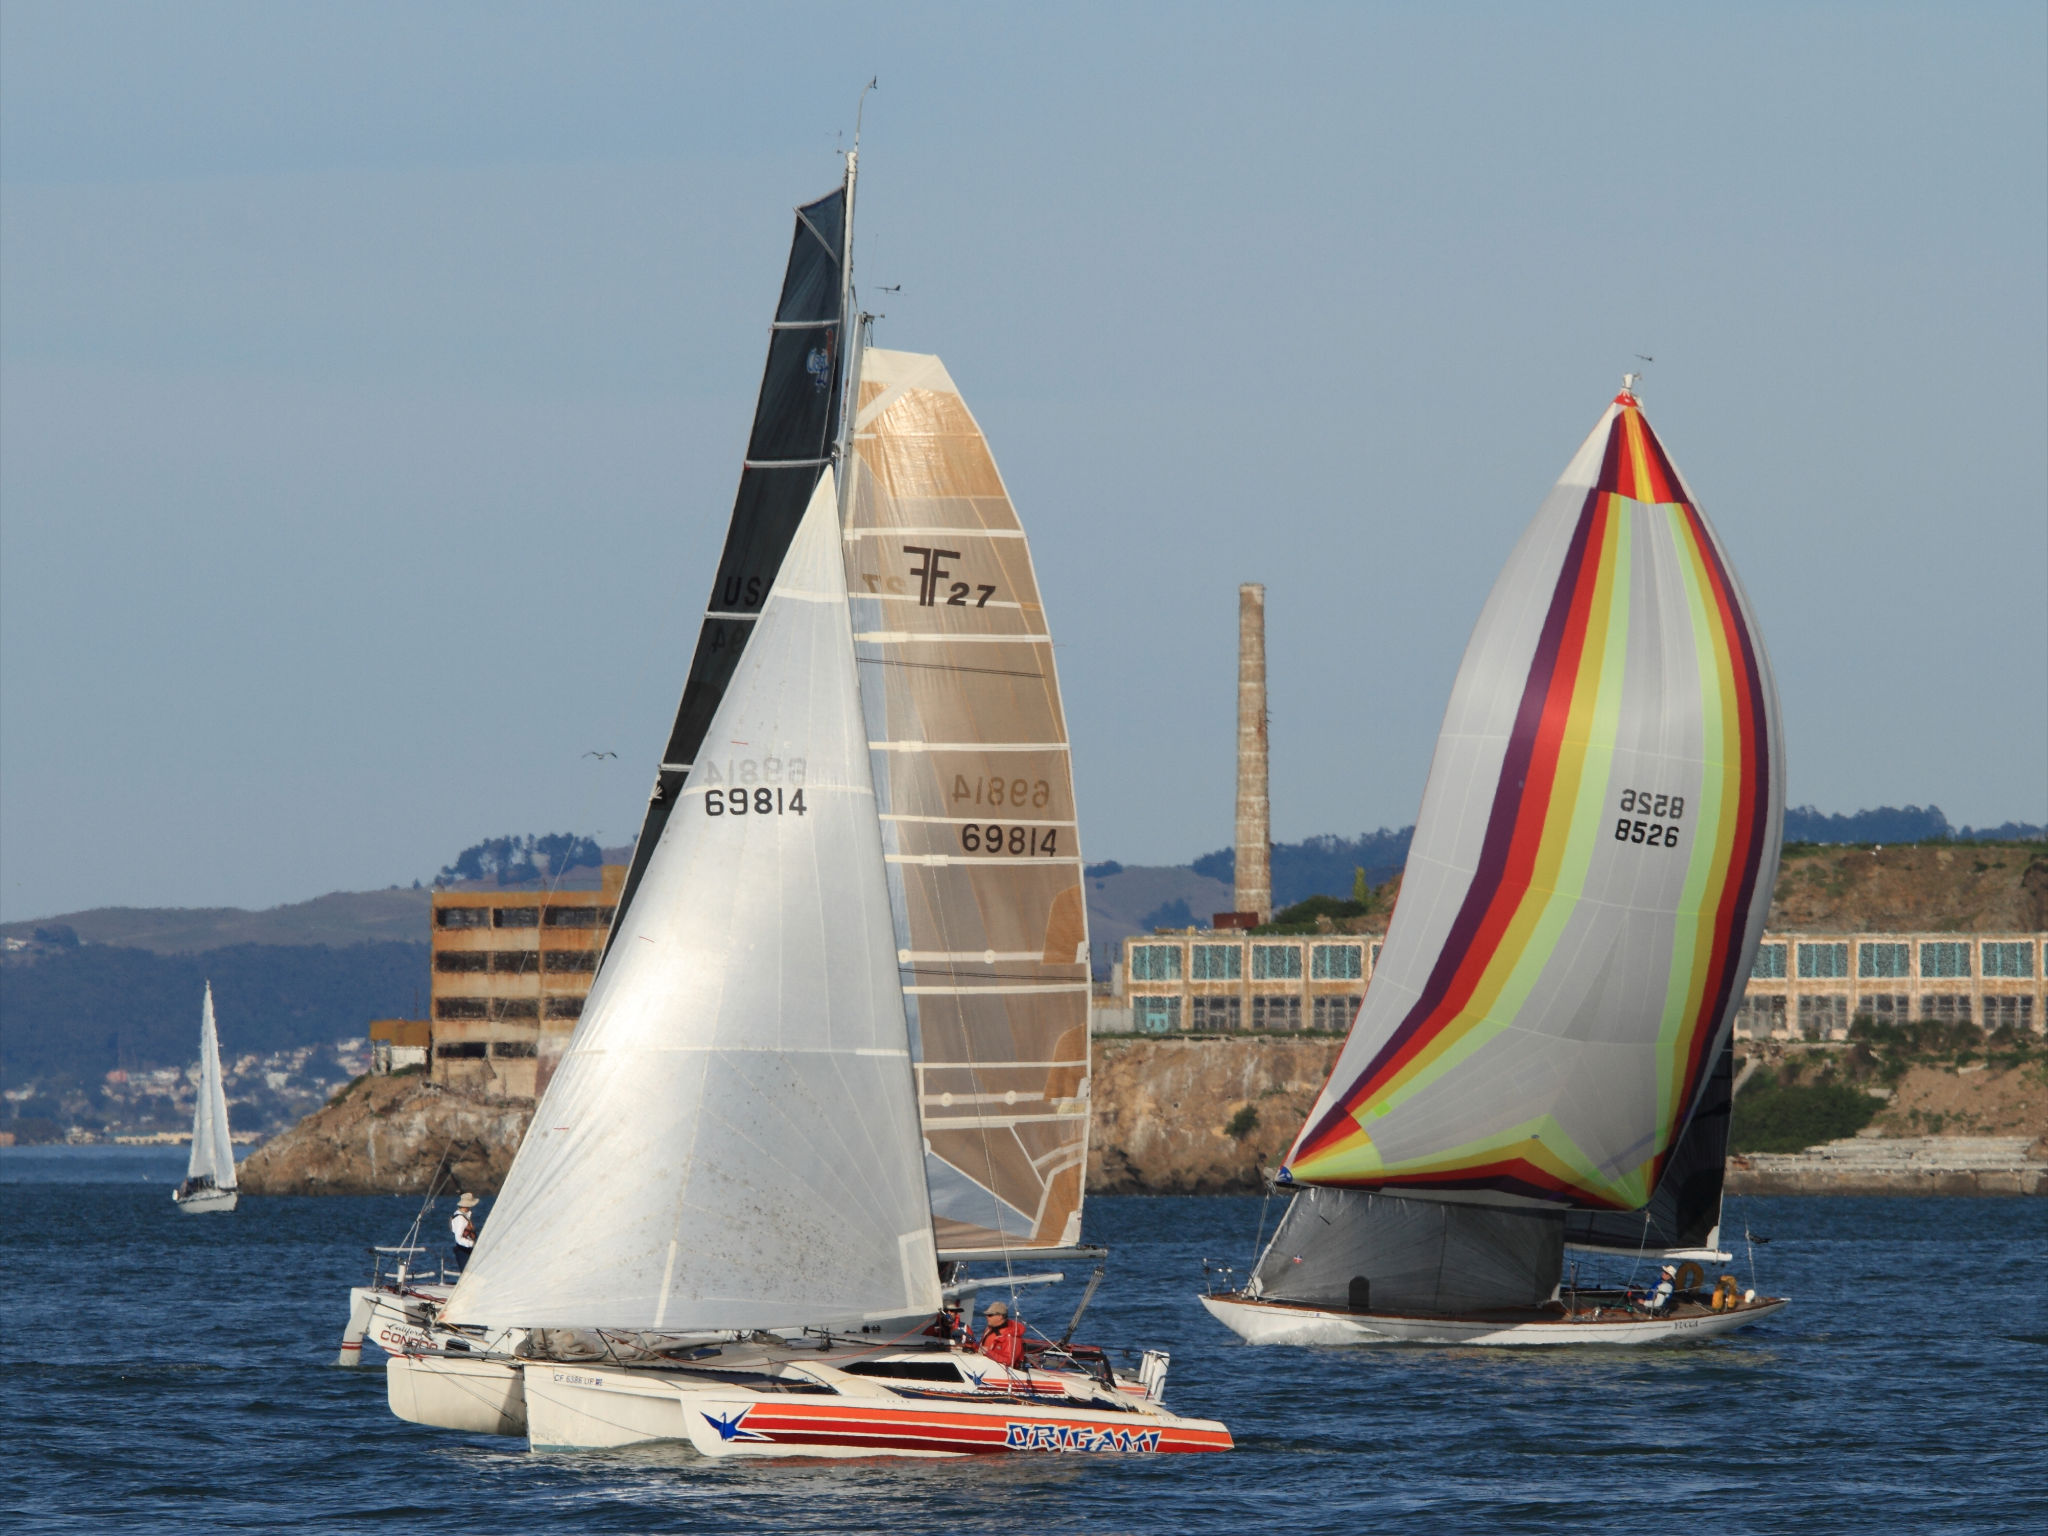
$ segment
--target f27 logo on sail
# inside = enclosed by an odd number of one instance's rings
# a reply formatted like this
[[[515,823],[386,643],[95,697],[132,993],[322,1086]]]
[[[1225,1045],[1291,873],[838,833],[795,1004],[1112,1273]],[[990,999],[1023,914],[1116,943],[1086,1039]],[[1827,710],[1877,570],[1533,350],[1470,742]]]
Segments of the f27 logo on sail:
[[[910,575],[919,581],[919,606],[936,606],[939,583],[955,573],[940,564],[941,560],[957,560],[962,555],[960,551],[921,546],[902,546],[905,553],[923,557],[923,564],[912,569]],[[978,590],[981,596],[972,606],[983,609],[997,588],[991,584],[981,584],[974,588],[964,581],[951,581],[949,585],[945,606],[968,606],[967,600],[971,590]]]
[[[1007,1422],[1005,1448],[1010,1450],[1145,1453],[1157,1452],[1161,1431],[1138,1431],[1063,1425]]]

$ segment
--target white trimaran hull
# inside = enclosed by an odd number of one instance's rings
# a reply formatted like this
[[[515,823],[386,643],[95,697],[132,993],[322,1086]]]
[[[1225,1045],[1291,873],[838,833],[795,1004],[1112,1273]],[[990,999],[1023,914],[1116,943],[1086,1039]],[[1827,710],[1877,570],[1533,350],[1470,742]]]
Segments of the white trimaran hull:
[[[1788,1298],[1765,1298],[1718,1313],[1657,1317],[1616,1314],[1599,1318],[1511,1321],[1370,1314],[1221,1295],[1205,1295],[1199,1298],[1211,1315],[1251,1344],[1306,1346],[1406,1344],[1498,1347],[1639,1346],[1693,1340],[1727,1334],[1773,1315],[1788,1305]]]

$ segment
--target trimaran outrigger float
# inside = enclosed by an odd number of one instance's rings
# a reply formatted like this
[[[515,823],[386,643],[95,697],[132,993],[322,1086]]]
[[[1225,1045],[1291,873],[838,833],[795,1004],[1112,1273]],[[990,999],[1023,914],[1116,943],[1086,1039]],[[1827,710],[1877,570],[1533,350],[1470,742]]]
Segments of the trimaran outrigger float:
[[[1770,901],[1781,847],[1784,771],[1778,700],[1761,636],[1721,544],[1642,414],[1631,377],[1557,483],[1496,582],[1465,653],[1437,745],[1394,917],[1365,1000],[1331,1076],[1276,1175],[1293,1197],[1245,1287],[1202,1297],[1211,1314],[1252,1343],[1639,1344],[1724,1333],[1778,1312],[1787,1302],[1683,1268],[1674,1295],[1643,1301],[1624,1286],[1580,1287],[1566,1250],[1696,1265],[1724,1261],[1718,1218],[1730,1096],[1731,1031]]]
[[[935,1456],[1023,1451],[1163,1452],[1228,1449],[1227,1429],[1164,1408],[1165,1355],[1147,1351],[1136,1376],[1116,1371],[1102,1350],[1044,1338],[1008,1367],[927,1333],[945,1299],[1022,1280],[1018,1260],[1100,1259],[1079,1243],[1086,1128],[1088,947],[1068,748],[1049,638],[1023,533],[978,427],[936,358],[870,349],[852,303],[848,261],[857,149],[840,190],[801,208],[733,521],[685,691],[600,970],[466,1271],[450,1293],[403,1283],[372,1293],[394,1412],[418,1422],[518,1434],[549,1450],[685,1439],[708,1455]]]

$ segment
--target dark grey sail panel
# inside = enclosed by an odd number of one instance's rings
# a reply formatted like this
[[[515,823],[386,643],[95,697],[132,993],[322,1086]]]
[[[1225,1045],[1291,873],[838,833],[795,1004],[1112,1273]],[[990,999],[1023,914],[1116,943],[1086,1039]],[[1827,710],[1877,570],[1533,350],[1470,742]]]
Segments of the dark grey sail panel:
[[[676,795],[723,696],[834,444],[839,428],[845,197],[844,187],[799,208],[747,451],[725,543],[678,710],[616,910],[612,931],[616,935],[664,829]]]
[[[1544,1209],[1464,1204],[1329,1187],[1307,1187],[1295,1195],[1256,1271],[1251,1291],[1261,1299],[1361,1311],[1443,1314],[1538,1306],[1552,1296],[1562,1273],[1563,1213]]]
[[[1580,1248],[1633,1253],[1705,1248],[1719,1225],[1733,1101],[1734,1056],[1731,1037],[1718,1054],[1700,1102],[1665,1167],[1648,1205],[1637,1211],[1571,1211],[1566,1218],[1566,1242]]]

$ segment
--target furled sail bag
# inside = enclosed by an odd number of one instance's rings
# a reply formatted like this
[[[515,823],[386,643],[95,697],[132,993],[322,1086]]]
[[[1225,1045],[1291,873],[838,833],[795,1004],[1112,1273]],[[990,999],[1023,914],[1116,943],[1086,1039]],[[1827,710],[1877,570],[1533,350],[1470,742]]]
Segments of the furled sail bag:
[[[1723,548],[1630,393],[1611,405],[1530,524],[1488,598],[1462,661],[1432,764],[1395,918],[1362,1009],[1333,1074],[1283,1165],[1283,1180],[1355,1188],[1471,1192],[1463,1197],[1622,1210],[1644,1206],[1702,1093],[1741,996],[1768,907],[1782,839],[1783,751],[1775,687],[1759,631]]]

